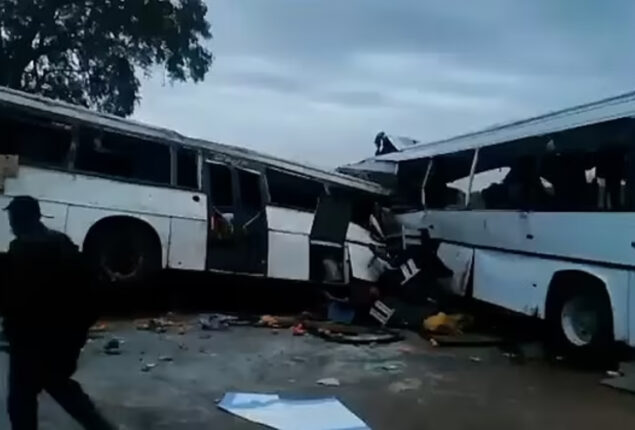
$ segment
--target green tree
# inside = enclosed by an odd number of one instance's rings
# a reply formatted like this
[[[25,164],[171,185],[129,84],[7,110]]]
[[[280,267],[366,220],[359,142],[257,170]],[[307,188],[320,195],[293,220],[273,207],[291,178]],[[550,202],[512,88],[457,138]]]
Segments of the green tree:
[[[205,18],[207,7],[203,0],[0,0],[0,85],[35,93],[123,116],[131,115],[139,98],[140,83],[138,74],[151,75],[152,71],[163,70],[171,82],[191,80],[197,82],[204,80],[214,58],[204,43],[211,38],[210,25]]]

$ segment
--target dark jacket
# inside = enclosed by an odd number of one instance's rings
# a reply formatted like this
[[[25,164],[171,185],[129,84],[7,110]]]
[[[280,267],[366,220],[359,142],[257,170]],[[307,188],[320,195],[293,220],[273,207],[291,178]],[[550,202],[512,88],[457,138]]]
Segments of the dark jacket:
[[[4,318],[4,326],[5,334],[12,346],[49,346],[81,348],[86,340],[88,330],[96,318],[87,267],[76,245],[64,234],[48,229],[42,225],[34,233],[12,240],[8,254],[7,282],[3,283],[0,301]]]

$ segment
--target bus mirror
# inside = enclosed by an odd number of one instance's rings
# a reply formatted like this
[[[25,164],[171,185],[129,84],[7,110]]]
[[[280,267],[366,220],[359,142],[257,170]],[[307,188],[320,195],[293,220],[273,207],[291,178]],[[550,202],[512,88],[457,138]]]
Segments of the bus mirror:
[[[4,184],[6,178],[12,178],[17,176],[18,172],[18,161],[19,157],[16,155],[0,154],[0,191],[4,191]]]

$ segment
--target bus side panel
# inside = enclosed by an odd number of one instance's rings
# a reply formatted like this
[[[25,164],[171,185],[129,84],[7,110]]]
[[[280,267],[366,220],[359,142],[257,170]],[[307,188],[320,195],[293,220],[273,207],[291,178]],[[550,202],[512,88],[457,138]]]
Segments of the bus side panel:
[[[92,226],[102,219],[114,216],[120,216],[136,218],[146,222],[154,229],[160,239],[162,251],[162,266],[165,268],[167,264],[168,248],[170,233],[170,219],[167,217],[156,216],[111,210],[70,206],[68,211],[68,215],[66,233],[75,243],[82,247],[87,234]]]
[[[207,221],[196,220],[177,218],[170,219],[170,239],[168,257],[168,267],[176,269],[193,270],[204,271],[205,267],[207,247],[207,231],[208,225]]]
[[[630,271],[628,275],[629,279],[628,298],[628,311],[629,309],[628,318],[629,321],[628,328],[629,345],[635,346],[635,291],[633,290],[635,287],[635,271]]]
[[[48,201],[68,204],[78,206],[84,206],[143,213],[162,216],[170,216],[203,220],[207,220],[207,211],[205,195],[199,192],[131,182],[127,182],[101,177],[46,169],[27,166],[20,166],[17,178],[7,178],[4,194],[8,196],[23,195],[29,195],[37,199],[42,203]]]
[[[474,249],[453,244],[441,243],[437,252],[439,258],[453,273],[452,277],[446,280],[441,280],[446,290],[451,293],[462,296],[466,295],[474,258]]]
[[[631,244],[635,239],[635,214],[618,212],[606,213],[586,213],[498,211],[447,211],[428,211],[418,224],[419,229],[428,229],[432,238],[478,246],[495,248],[549,256],[625,265],[632,265],[635,260],[635,250]]]
[[[267,276],[273,278],[305,281],[309,280],[310,274],[310,252],[309,235],[295,234],[283,232],[269,231],[268,236],[268,253]]]
[[[41,202],[40,204],[42,215],[44,216],[42,220],[47,227],[57,231],[64,232],[67,216],[68,205],[46,202]],[[12,198],[7,196],[0,196],[0,252],[7,252],[10,244],[14,237],[11,231],[8,218],[8,213],[3,210],[8,205]]]
[[[268,233],[267,276],[273,278],[305,281],[310,279],[310,242],[309,238],[314,218],[314,213],[292,209],[273,206],[266,206],[266,212]]]
[[[602,280],[607,288],[613,313],[615,339],[621,341],[629,341],[628,320],[628,290],[629,274],[627,270],[541,258],[490,250],[476,249],[474,263],[474,298],[525,314],[545,318],[545,313],[547,293],[553,277],[558,271],[573,270],[590,274]]]

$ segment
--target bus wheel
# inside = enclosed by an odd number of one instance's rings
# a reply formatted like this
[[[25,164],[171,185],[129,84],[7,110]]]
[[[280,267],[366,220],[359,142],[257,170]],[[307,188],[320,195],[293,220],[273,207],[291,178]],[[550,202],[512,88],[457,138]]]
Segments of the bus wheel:
[[[154,231],[144,223],[136,221],[132,222],[124,220],[113,220],[113,221],[97,228],[90,238],[87,245],[87,253],[101,281],[107,283],[123,283],[127,284],[140,282],[145,279],[151,274],[159,270],[161,266],[161,249],[159,240]]]
[[[547,312],[550,346],[553,352],[574,357],[594,359],[611,354],[614,341],[612,315],[610,301],[603,284],[598,280],[584,276],[573,276],[566,285],[555,286],[555,290],[550,293]]]

